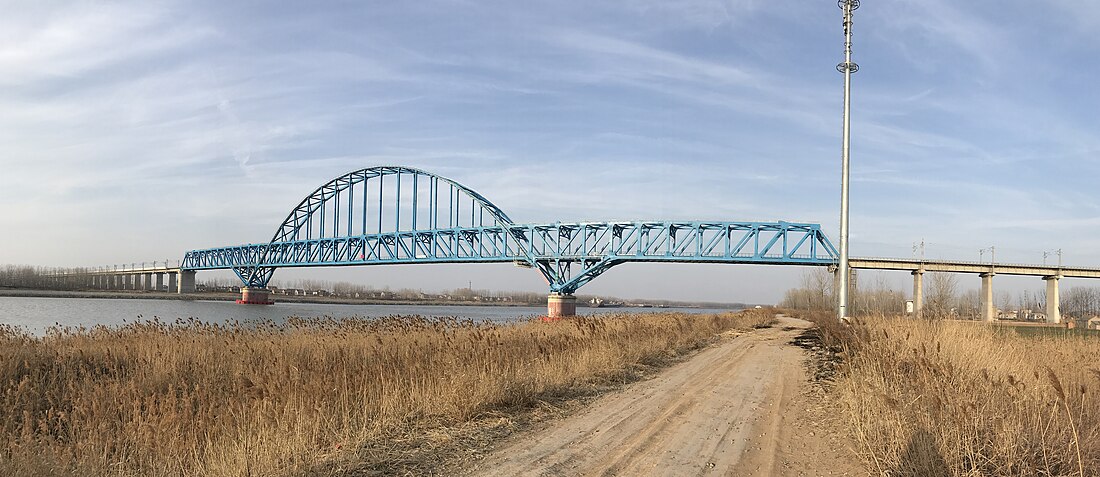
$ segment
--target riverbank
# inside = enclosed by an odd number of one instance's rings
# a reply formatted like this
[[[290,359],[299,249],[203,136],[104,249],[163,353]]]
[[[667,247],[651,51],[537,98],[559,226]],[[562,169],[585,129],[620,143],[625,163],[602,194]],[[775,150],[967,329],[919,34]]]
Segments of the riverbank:
[[[141,323],[112,328],[66,329],[40,338],[0,327],[0,382],[13,383],[0,391],[0,475],[323,475],[430,474],[446,456],[478,451],[550,403],[594,393],[638,378],[640,370],[664,365],[676,357],[713,342],[718,334],[733,330],[748,330],[772,320],[769,309],[714,315],[659,313],[578,318],[549,323],[531,320],[510,325],[403,317],[376,319],[297,319],[261,326],[215,325],[193,320],[177,324]]]
[[[204,292],[183,294],[168,292],[146,291],[105,291],[97,290],[71,291],[0,288],[0,297],[33,297],[96,299],[137,299],[193,301],[197,300],[233,302],[241,297],[239,293]],[[352,305],[412,305],[435,306],[496,306],[507,307],[544,306],[546,301],[539,303],[515,302],[419,300],[400,300],[360,299],[314,296],[275,295],[271,297],[278,302],[287,303],[343,304]]]
[[[171,292],[135,290],[52,290],[9,288],[0,287],[0,297],[29,297],[95,299],[134,299],[196,301],[221,301],[234,302],[242,297],[240,293],[228,292],[201,292],[182,294]],[[395,299],[346,298],[331,296],[301,295],[285,295],[275,294],[270,297],[277,303],[303,303],[345,305],[397,305],[420,306],[452,306],[531,307],[546,306],[546,300],[534,302],[520,301],[466,300],[450,300],[428,299],[419,300]],[[591,307],[586,300],[580,300],[577,307],[640,313],[648,313],[667,308],[702,308],[738,311],[750,306],[737,303],[679,303],[668,305],[640,305],[613,307]]]

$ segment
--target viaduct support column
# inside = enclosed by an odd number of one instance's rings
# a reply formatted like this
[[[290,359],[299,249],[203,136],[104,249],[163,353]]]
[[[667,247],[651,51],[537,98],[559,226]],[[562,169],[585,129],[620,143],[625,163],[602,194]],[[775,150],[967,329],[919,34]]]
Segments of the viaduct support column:
[[[144,273],[144,290],[148,291],[150,290],[154,290],[153,273]]]
[[[162,291],[164,284],[164,272],[156,272],[155,275],[155,291]]]
[[[923,302],[923,270],[912,271],[913,279],[913,300],[914,312],[913,314],[915,318],[922,318]]]
[[[195,280],[196,272],[192,270],[181,270],[179,280],[178,293],[182,294],[185,293],[194,293],[196,290],[196,282]]]
[[[1051,323],[1061,323],[1060,309],[1059,305],[1060,299],[1058,283],[1061,276],[1049,276],[1042,279],[1046,282],[1046,305],[1045,310],[1046,318],[1046,322]]]
[[[981,308],[982,320],[989,322],[995,321],[995,309],[993,301],[992,280],[994,274],[993,272],[979,274],[982,280],[980,299],[981,297]]]
[[[170,272],[168,275],[168,292],[174,292],[172,291],[178,292],[177,277],[178,279],[178,272]]]
[[[135,290],[141,290],[141,283],[142,275],[134,273],[130,275],[131,280],[130,289]]]
[[[576,296],[569,294],[551,293],[548,297],[548,317],[552,318],[576,316]]]

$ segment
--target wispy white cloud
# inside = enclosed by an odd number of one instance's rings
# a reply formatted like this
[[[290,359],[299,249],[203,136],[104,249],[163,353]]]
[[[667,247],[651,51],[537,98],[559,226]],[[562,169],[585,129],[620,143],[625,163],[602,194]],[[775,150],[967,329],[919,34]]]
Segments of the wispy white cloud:
[[[754,0],[645,0],[630,2],[627,7],[642,14],[651,15],[664,21],[668,24],[693,26],[711,30],[737,23],[741,19],[767,5],[767,2]],[[677,21],[667,21],[672,17]]]
[[[7,7],[0,35],[0,68],[6,72],[0,80],[0,84],[8,86],[25,86],[42,81],[69,79],[126,61],[185,47],[213,33],[208,29],[180,23],[169,11],[148,3],[135,5],[85,4],[54,8],[42,5],[28,10]]]

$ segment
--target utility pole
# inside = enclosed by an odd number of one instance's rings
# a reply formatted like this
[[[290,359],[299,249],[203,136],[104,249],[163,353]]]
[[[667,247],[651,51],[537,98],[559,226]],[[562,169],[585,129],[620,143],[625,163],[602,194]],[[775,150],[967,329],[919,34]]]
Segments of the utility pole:
[[[1061,248],[1056,250],[1044,251],[1043,254],[1043,264],[1046,265],[1047,259],[1049,255],[1054,254],[1058,255],[1058,269],[1060,270],[1062,267],[1062,252]]]
[[[859,70],[858,65],[852,61],[852,21],[853,13],[860,5],[860,0],[838,0],[838,6],[843,10],[843,26],[845,38],[845,60],[835,68],[844,75],[844,95],[843,118],[842,153],[841,209],[840,230],[840,253],[838,273],[840,274],[838,295],[838,319],[847,319],[848,305],[849,281],[850,277],[849,266],[849,167],[850,145],[850,101],[851,75]]]

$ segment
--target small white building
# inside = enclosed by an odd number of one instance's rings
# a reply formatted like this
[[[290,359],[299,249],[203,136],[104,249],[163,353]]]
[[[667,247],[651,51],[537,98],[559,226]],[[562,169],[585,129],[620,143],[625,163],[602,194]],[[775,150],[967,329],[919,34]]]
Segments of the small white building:
[[[1094,316],[1086,321],[1086,329],[1095,330],[1100,330],[1100,316]]]

